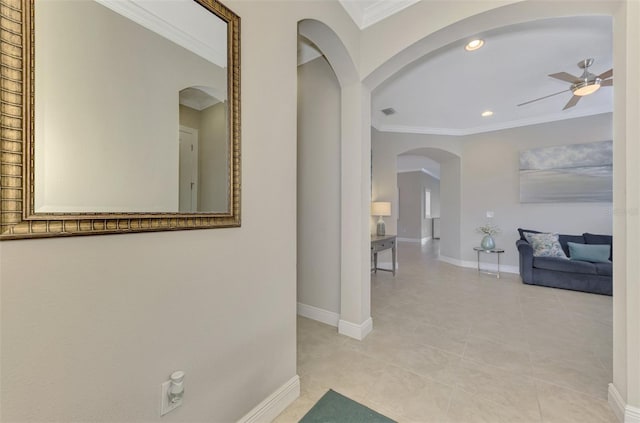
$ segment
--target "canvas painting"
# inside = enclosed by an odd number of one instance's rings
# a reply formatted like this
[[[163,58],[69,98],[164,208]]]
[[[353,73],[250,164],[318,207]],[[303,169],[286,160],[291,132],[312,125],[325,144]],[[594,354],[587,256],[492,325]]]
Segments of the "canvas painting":
[[[612,173],[613,157],[613,147],[612,140],[592,143],[568,145],[533,149],[520,152],[520,202],[525,203],[560,202],[612,202],[613,190],[613,177]]]

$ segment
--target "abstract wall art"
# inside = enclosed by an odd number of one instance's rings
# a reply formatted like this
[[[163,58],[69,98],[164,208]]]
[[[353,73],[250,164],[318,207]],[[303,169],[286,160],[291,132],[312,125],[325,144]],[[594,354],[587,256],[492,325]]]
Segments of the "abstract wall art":
[[[612,140],[592,143],[576,144],[532,149],[520,152],[520,203],[569,202],[612,202],[613,182],[612,168],[613,162],[613,147]]]

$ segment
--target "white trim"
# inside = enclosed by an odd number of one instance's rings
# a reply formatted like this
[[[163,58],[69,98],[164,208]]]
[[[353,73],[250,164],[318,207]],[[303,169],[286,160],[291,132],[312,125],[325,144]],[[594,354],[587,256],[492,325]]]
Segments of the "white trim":
[[[478,264],[477,261],[466,261],[445,256],[440,255],[438,258],[441,261],[460,267],[477,269]],[[519,267],[517,266],[505,265],[501,263],[500,266],[500,273],[506,273],[519,274]],[[484,261],[481,261],[481,269],[496,272],[497,270],[497,263],[488,263]]]
[[[437,175],[424,168],[409,168],[407,169],[397,170],[397,174],[404,173],[421,172],[426,174],[438,180],[440,180],[440,175]]]
[[[420,0],[397,0],[393,1],[379,1],[366,8],[363,14],[362,23],[362,27],[359,29],[363,29],[376,23],[410,6],[418,2]]]
[[[609,383],[608,388],[608,402],[610,407],[614,413],[619,422],[624,422],[624,417],[625,403],[617,389],[612,383]]]
[[[341,6],[346,10],[348,14],[357,26],[361,29],[363,28],[363,14],[358,6],[354,2],[346,1],[340,1]]]
[[[356,324],[349,322],[345,320],[339,320],[338,328],[338,332],[343,335],[359,340],[362,340],[372,331],[373,327],[372,318],[370,317],[361,324]]]
[[[340,3],[352,19],[361,30],[378,22],[400,11],[405,8],[418,2],[420,0],[403,0],[387,1],[379,0],[364,8],[356,5],[358,3],[351,0],[345,1],[341,0]]]
[[[539,117],[511,121],[497,124],[471,128],[462,129],[456,128],[439,128],[404,125],[396,125],[382,124],[377,121],[372,121],[372,125],[377,131],[383,132],[421,134],[439,135],[464,136],[514,128],[564,120],[610,113],[610,110],[600,111],[578,112],[569,116],[557,114]]]
[[[397,241],[405,242],[414,243],[426,244],[431,238],[432,237],[426,237],[422,238],[397,238]]]
[[[298,302],[297,305],[297,314],[304,317],[323,323],[336,327],[337,327],[340,317],[338,313],[333,312],[323,309],[305,304]]]
[[[640,423],[640,408],[627,405],[617,389],[611,382],[608,386],[608,403],[618,420],[622,423]]]
[[[638,408],[627,405],[625,408],[624,423],[640,423],[640,408]]]
[[[237,422],[240,423],[267,423],[272,421],[300,396],[300,377],[296,375],[270,395]]]
[[[227,60],[226,41],[224,44],[224,48],[218,48],[210,42],[199,38],[188,30],[184,30],[172,23],[170,15],[167,15],[168,11],[162,8],[152,7],[154,2],[141,2],[134,0],[96,0],[102,5],[177,44],[215,64],[223,68],[227,68]],[[224,36],[224,40],[226,40],[226,26],[223,22],[215,25],[223,25],[213,34],[218,34],[221,30]],[[194,7],[189,4],[188,7]],[[216,22],[222,20],[216,19]]]

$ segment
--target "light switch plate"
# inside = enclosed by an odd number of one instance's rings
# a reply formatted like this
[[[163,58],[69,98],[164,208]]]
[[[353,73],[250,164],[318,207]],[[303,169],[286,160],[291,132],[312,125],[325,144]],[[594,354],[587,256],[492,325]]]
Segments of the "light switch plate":
[[[161,410],[160,415],[162,416],[172,411],[176,408],[182,405],[183,400],[182,398],[174,403],[170,403],[168,394],[171,381],[167,381],[161,384],[161,388],[162,386],[161,393]]]

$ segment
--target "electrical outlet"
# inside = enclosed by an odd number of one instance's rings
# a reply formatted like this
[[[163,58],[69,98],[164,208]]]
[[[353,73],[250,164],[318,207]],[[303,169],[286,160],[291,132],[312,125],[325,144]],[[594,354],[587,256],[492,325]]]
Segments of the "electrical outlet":
[[[165,382],[161,384],[162,389],[161,390],[161,411],[160,415],[162,416],[172,411],[176,408],[182,405],[183,399],[181,398],[176,401],[171,403],[169,399],[169,391],[171,384],[171,380]]]

